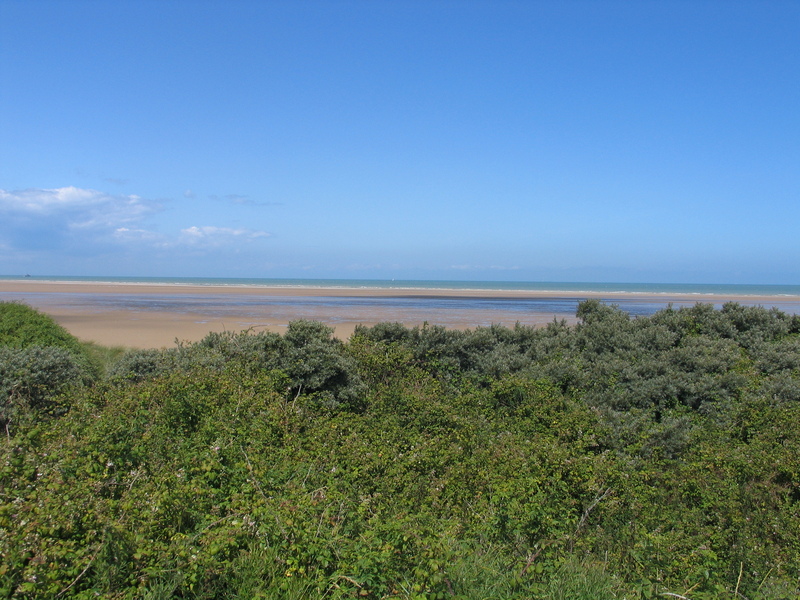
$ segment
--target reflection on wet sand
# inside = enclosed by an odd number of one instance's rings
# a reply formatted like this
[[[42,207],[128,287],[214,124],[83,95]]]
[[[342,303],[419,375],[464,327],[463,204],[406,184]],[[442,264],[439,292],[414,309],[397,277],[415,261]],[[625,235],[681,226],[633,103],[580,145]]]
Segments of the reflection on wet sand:
[[[137,347],[170,347],[176,339],[190,341],[201,339],[207,332],[244,329],[282,331],[290,321],[300,319],[318,320],[334,327],[337,336],[346,340],[358,324],[370,325],[384,321],[398,322],[411,326],[426,323],[459,329],[465,329],[496,324],[541,326],[556,319],[574,323],[578,302],[590,296],[614,304],[634,316],[647,316],[668,306],[690,306],[700,301],[718,305],[733,300],[748,304],[776,307],[789,313],[800,313],[800,297],[754,297],[684,294],[625,294],[583,293],[579,296],[564,292],[465,290],[415,290],[307,288],[229,287],[116,284],[77,284],[0,281],[0,301],[22,301],[49,314],[79,338],[103,344]]]

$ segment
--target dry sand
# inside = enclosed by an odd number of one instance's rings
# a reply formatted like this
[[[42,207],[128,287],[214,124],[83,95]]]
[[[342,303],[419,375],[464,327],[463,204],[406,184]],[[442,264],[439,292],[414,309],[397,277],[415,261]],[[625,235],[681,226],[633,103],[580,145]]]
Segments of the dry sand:
[[[408,309],[383,306],[379,303],[302,302],[310,298],[516,298],[620,298],[663,304],[669,301],[691,304],[699,302],[743,301],[771,306],[776,297],[723,297],[715,295],[680,294],[627,294],[575,292],[463,290],[335,288],[238,286],[202,286],[163,284],[13,281],[0,281],[0,301],[21,301],[47,313],[80,339],[105,345],[144,348],[172,346],[176,340],[195,341],[214,331],[253,329],[283,332],[290,321],[301,318],[317,320],[333,326],[337,337],[347,339],[358,324],[371,325],[383,321],[398,321],[408,326],[421,325],[424,321],[462,330],[493,323],[511,326],[518,321],[528,325],[546,324],[555,318],[575,322],[574,313],[532,313],[520,318],[520,313],[499,308],[448,308]],[[793,298],[788,301],[800,302],[800,298]]]

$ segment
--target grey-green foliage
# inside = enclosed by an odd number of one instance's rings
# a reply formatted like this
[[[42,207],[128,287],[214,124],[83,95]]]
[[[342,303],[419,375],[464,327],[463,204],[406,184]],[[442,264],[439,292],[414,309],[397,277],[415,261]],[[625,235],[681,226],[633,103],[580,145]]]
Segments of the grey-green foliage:
[[[457,373],[466,377],[496,379],[504,374],[517,372],[529,366],[533,360],[528,349],[538,335],[533,328],[518,325],[511,329],[499,326],[479,327],[472,331],[449,330],[436,325],[408,328],[398,323],[380,323],[370,328],[360,326],[356,330],[356,335],[374,342],[401,345],[411,350],[415,363],[445,378],[450,378]]]
[[[93,361],[85,346],[50,317],[24,304],[0,302],[0,423],[7,427],[10,421],[25,412],[53,409],[56,405],[55,398],[70,385],[88,384],[97,377],[100,368]]]
[[[748,349],[756,343],[777,341],[793,333],[798,333],[799,316],[790,316],[774,308],[768,309],[756,306],[745,306],[734,302],[724,303],[720,310],[716,310],[713,305],[699,303],[692,307],[684,307],[677,309],[670,307],[657,313],[647,320],[662,324],[682,337],[688,335],[705,335],[717,338],[729,338]]]
[[[725,303],[719,312],[721,316],[727,320],[735,330],[734,339],[742,346],[748,349],[757,344],[764,341],[770,342],[782,339],[792,332],[793,324],[795,320],[790,316],[775,308],[767,309],[761,307],[741,305],[733,302]]]
[[[762,396],[779,403],[789,401],[800,402],[800,373],[780,372],[766,379],[757,391],[758,395]]]
[[[107,374],[109,378],[118,380],[123,379],[130,382],[137,382],[156,377],[171,371],[175,368],[172,359],[174,352],[170,351],[150,349],[128,351],[119,358],[109,369]]]
[[[0,423],[6,425],[22,412],[29,410],[48,410],[57,407],[55,399],[63,391],[70,386],[88,384],[93,380],[93,374],[91,368],[83,358],[63,348],[48,346],[30,346],[23,348],[0,346],[0,401],[3,405],[0,409]]]
[[[759,372],[766,374],[773,374],[786,371],[800,373],[800,336],[790,336],[774,342],[764,342],[754,345],[750,352],[753,358],[755,365]]]
[[[646,318],[632,318],[617,307],[591,300],[580,303],[577,314],[582,321],[575,327],[556,321],[543,328],[491,326],[468,331],[448,330],[439,326],[407,327],[393,322],[358,328],[356,335],[374,342],[405,347],[410,353],[413,363],[449,382],[468,380],[483,386],[507,374],[519,373],[548,380],[593,405],[620,411],[653,408],[659,420],[661,412],[680,406],[707,412],[743,394],[754,374],[762,374],[761,391],[782,401],[800,398],[800,341],[796,319],[778,311],[729,303],[720,310],[706,304],[676,309],[670,307]],[[318,322],[295,321],[283,336],[273,333],[211,333],[199,342],[161,351],[140,351],[124,356],[111,373],[136,381],[163,373],[204,367],[218,370],[235,363],[247,369],[279,370],[287,376],[292,394],[312,394],[324,404],[358,406],[363,395],[363,385],[346,347],[332,336],[332,330]]]
[[[110,370],[110,377],[117,380],[140,381],[172,372],[188,372],[200,368],[216,370],[236,367],[251,371],[280,371],[288,378],[289,392],[293,395],[303,394],[313,396],[318,403],[331,408],[342,405],[357,409],[363,400],[364,388],[358,375],[354,359],[346,352],[344,344],[333,336],[333,329],[319,322],[300,320],[290,323],[284,336],[270,332],[233,332],[211,333],[197,343],[182,344],[175,348],[163,350],[139,350],[128,353]]]
[[[726,304],[720,311],[705,303],[677,310],[670,307],[648,318],[630,319],[619,310],[590,301],[578,307],[583,322],[574,329],[579,351],[569,353],[573,362],[573,389],[580,390],[590,402],[619,409],[653,406],[659,409],[680,405],[707,411],[717,403],[731,400],[744,392],[754,364],[774,369],[777,363],[790,367],[798,363],[791,355],[782,360],[774,360],[794,336],[794,319],[777,310]]]
[[[763,389],[779,399],[797,399],[800,371],[800,341],[798,319],[776,310],[728,303],[719,311],[707,303],[676,309],[671,306],[650,317],[633,318],[617,307],[592,299],[578,304],[579,325],[571,327],[559,321],[537,329],[518,325],[513,328],[489,327],[466,331],[450,331],[437,326],[407,328],[392,322],[358,329],[358,335],[379,343],[401,345],[410,350],[416,363],[445,379],[457,376],[481,383],[520,371],[532,377],[547,379],[591,404],[618,410],[654,408],[658,419],[661,412],[680,405],[707,412],[743,394],[755,372],[774,377],[763,382]]]
[[[284,349],[273,368],[279,369],[289,376],[293,387],[300,392],[304,390],[314,393],[325,403],[332,406],[343,403],[353,408],[361,408],[365,390],[357,371],[356,361],[346,353],[342,342],[333,337],[333,329],[319,322],[300,320],[291,323],[283,337]]]

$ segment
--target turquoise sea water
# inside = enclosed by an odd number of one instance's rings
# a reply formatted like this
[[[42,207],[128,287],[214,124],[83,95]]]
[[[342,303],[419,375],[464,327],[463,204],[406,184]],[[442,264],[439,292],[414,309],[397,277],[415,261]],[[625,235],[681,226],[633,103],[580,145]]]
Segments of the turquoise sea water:
[[[84,276],[39,276],[8,275],[0,276],[0,280],[14,280],[27,279],[32,281],[136,283],[171,285],[220,286],[239,286],[339,288],[374,289],[428,289],[451,290],[548,291],[576,293],[584,292],[603,293],[706,294],[713,294],[725,296],[800,296],[800,285],[717,284],[642,283],[554,282],[463,281],[435,280],[381,280],[359,279],[302,279],[254,278],[139,277]]]

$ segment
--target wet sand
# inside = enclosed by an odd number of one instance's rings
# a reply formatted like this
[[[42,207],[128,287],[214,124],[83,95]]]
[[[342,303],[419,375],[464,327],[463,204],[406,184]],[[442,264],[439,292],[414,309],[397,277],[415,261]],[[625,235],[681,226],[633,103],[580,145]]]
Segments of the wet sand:
[[[548,291],[354,288],[234,286],[207,286],[164,284],[7,281],[0,281],[0,301],[21,301],[48,314],[80,339],[105,345],[144,348],[170,347],[177,341],[197,341],[211,331],[244,330],[283,332],[290,321],[302,318],[317,320],[334,327],[336,337],[347,339],[358,324],[369,325],[384,321],[397,321],[411,327],[425,322],[457,329],[466,329],[493,324],[512,326],[518,322],[527,325],[543,325],[556,319],[575,323],[574,306],[579,299],[593,298],[661,307],[670,302],[680,305],[692,305],[697,302],[721,303],[731,301],[767,306],[794,307],[800,312],[800,297],[750,296],[725,296],[705,294],[639,294]],[[523,312],[511,306],[515,301],[544,299],[543,309]]]

